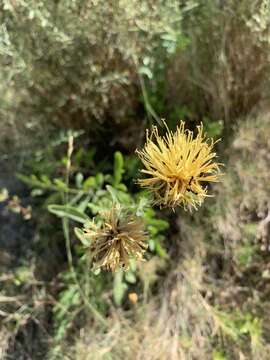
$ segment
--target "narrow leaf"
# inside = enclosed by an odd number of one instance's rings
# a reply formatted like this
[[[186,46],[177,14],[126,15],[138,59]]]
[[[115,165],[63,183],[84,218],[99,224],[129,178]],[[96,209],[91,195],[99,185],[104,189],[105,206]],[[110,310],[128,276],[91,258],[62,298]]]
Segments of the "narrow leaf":
[[[66,217],[72,220],[83,223],[87,220],[88,220],[88,216],[85,214],[81,212],[76,208],[69,205],[49,205],[48,208],[49,211],[55,215],[62,218],[65,217]]]

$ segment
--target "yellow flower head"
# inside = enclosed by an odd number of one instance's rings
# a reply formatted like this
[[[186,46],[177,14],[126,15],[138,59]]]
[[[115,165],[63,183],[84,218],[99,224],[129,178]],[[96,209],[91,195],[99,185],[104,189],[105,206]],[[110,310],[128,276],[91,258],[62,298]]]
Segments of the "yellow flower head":
[[[122,209],[118,206],[113,206],[112,209],[101,214],[101,221],[99,225],[93,222],[84,229],[84,237],[89,239],[89,251],[94,263],[94,268],[97,269],[102,267],[112,271],[114,271],[120,267],[125,269],[129,268],[130,259],[143,260],[143,254],[147,248],[147,237],[142,219]]]
[[[213,161],[217,154],[213,150],[214,143],[213,139],[206,140],[203,134],[203,125],[197,126],[198,133],[196,137],[193,136],[193,132],[185,129],[185,124],[182,120],[179,127],[178,125],[175,134],[166,127],[167,133],[163,137],[158,134],[158,128],[154,126],[150,135],[147,130],[147,138],[145,146],[142,150],[137,150],[138,155],[146,168],[140,171],[149,177],[137,181],[140,185],[150,190],[154,195],[155,199],[154,203],[161,206],[174,208],[179,205],[183,205],[185,209],[189,207],[197,208],[202,202],[207,195],[207,188],[203,185],[207,182],[214,182],[218,181],[219,169],[219,164]]]

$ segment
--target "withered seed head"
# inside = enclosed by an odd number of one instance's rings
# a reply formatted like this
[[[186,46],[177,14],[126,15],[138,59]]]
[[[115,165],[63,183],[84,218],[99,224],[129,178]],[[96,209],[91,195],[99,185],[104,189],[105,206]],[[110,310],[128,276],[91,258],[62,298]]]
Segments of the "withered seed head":
[[[94,269],[105,268],[109,270],[114,271],[120,268],[129,269],[130,259],[143,260],[143,254],[147,248],[147,235],[145,231],[144,223],[142,219],[129,212],[124,210],[119,206],[114,205],[110,211],[103,212],[101,215],[101,221],[99,225],[93,222],[84,229],[84,234],[85,238],[89,239],[89,252],[94,264]]]

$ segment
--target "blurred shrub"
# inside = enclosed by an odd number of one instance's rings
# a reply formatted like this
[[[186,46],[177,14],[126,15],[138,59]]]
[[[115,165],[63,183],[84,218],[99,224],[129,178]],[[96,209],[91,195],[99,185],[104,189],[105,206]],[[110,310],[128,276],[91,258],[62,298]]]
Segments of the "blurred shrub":
[[[185,117],[200,120],[205,116],[212,120],[222,120],[229,123],[246,114],[264,98],[269,99],[269,86],[270,60],[269,56],[270,42],[270,6],[268,1],[254,0],[226,1],[208,0],[198,2],[198,6],[192,9],[183,20],[183,30],[189,41],[185,49],[175,56],[168,73],[168,101],[177,116],[184,112]]]
[[[132,124],[138,116],[138,111],[141,105],[140,94],[141,84],[138,77],[151,76],[151,72],[156,62],[162,62],[174,48],[180,36],[180,9],[177,0],[168,2],[143,0],[139,2],[123,0],[118,2],[93,0],[38,1],[34,0],[18,1],[4,0],[1,5],[0,51],[1,59],[1,86],[0,91],[5,103],[1,116],[7,121],[13,121],[19,129],[23,124],[27,129],[33,130],[39,125],[54,125],[67,127],[86,128],[91,124],[91,128],[107,121],[114,123]]]

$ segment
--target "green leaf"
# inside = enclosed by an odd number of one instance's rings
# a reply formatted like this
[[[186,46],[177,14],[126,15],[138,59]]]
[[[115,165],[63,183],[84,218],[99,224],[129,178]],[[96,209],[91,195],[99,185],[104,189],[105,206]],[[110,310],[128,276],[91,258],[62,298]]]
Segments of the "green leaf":
[[[148,218],[147,220],[147,224],[153,227],[158,231],[163,231],[169,228],[169,223],[166,221],[165,220],[152,218],[153,219]]]
[[[53,179],[54,184],[61,190],[68,190],[68,188],[65,182],[58,178],[54,178],[56,179]]]
[[[81,229],[77,227],[75,227],[74,230],[75,234],[80,241],[81,241],[84,246],[89,246],[90,241],[85,236],[85,234],[82,229]]]
[[[153,78],[153,74],[150,68],[145,66],[141,66],[139,69],[139,74],[147,76],[150,80]]]
[[[36,176],[32,175],[33,176],[28,176],[21,174],[16,174],[17,178],[27,185],[31,187],[36,186],[40,186],[45,185],[40,181],[38,180]]]
[[[152,235],[150,236],[154,236],[153,237],[157,235],[159,231],[158,230],[157,228],[151,225],[147,227],[148,232]]]
[[[81,212],[76,208],[68,205],[49,205],[48,208],[49,212],[50,212],[57,216],[62,218],[65,217],[66,217],[72,220],[83,223],[87,220],[89,219],[87,215]]]
[[[84,178],[83,174],[79,172],[79,173],[76,174],[75,180],[77,188],[81,188],[82,186],[82,185]]]
[[[125,273],[125,279],[128,283],[133,284],[137,283],[136,282],[136,278],[135,274],[131,271],[129,271]]]
[[[83,185],[83,189],[87,191],[88,190],[91,188],[96,186],[96,180],[94,176],[90,176],[84,181]]]
[[[41,175],[41,177],[40,177],[42,182],[47,185],[51,185],[51,181],[47,175]]]
[[[79,211],[84,213],[84,212],[87,207],[89,203],[90,199],[91,196],[89,194],[86,198],[79,202],[77,209],[78,211],[79,209]]]
[[[148,243],[149,245],[149,249],[150,251],[154,251],[156,247],[155,241],[152,239],[150,239]]]
[[[100,274],[101,270],[102,269],[98,268],[93,270],[93,274],[97,276],[98,275]]]
[[[145,209],[149,206],[149,202],[147,198],[143,197],[141,197],[138,204],[136,211],[136,216],[143,216],[145,212]]]
[[[36,188],[31,191],[31,196],[34,197],[40,196],[44,194],[44,191],[42,189],[38,189]]]
[[[157,240],[156,245],[156,249],[155,249],[157,254],[162,258],[168,258],[168,255],[166,251]]]
[[[208,136],[211,137],[215,138],[220,136],[223,130],[224,126],[224,124],[222,120],[216,121],[211,120],[206,118],[204,118],[203,121],[205,128],[205,130]]]
[[[106,188],[110,194],[112,198],[113,202],[118,203],[119,203],[118,195],[116,190],[111,186],[110,185],[106,185]]]
[[[116,151],[114,154],[114,186],[116,186],[120,184],[122,179],[122,176],[124,172],[124,161],[123,156],[120,151]]]
[[[127,190],[127,188],[125,184],[121,183],[117,185],[117,189],[123,192],[126,192]]]
[[[102,187],[102,186],[104,182],[104,175],[101,173],[97,173],[95,177],[96,183],[98,186]]]
[[[120,306],[124,297],[126,291],[128,287],[123,281],[123,271],[119,270],[119,271],[115,273],[114,277],[113,296],[114,301],[117,306]]]

